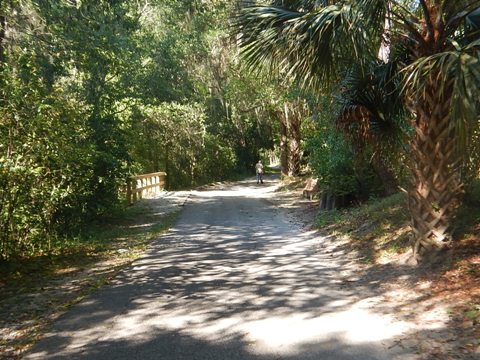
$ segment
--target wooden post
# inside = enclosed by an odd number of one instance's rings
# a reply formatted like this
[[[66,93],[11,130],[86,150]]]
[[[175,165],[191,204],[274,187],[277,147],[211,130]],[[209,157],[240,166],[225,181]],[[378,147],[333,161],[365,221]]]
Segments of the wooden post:
[[[132,177],[127,181],[126,192],[127,200],[130,205],[142,198],[146,195],[152,195],[160,191],[164,188],[165,184],[166,173],[162,172],[156,172],[158,173],[145,174]]]
[[[127,180],[127,185],[126,194],[127,202],[130,206],[133,202],[132,201],[132,180],[133,179],[129,178]]]
[[[136,189],[137,189],[137,180],[133,179],[131,183],[135,185],[135,188],[133,190],[133,202],[136,202],[138,199],[138,193]]]

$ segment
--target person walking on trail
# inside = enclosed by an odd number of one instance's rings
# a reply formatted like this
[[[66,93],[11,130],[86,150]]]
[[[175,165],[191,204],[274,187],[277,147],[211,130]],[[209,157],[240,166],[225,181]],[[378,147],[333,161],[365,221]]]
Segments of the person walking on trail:
[[[256,174],[257,184],[259,184],[259,182],[263,184],[263,165],[260,160],[259,160],[255,167],[256,169]]]

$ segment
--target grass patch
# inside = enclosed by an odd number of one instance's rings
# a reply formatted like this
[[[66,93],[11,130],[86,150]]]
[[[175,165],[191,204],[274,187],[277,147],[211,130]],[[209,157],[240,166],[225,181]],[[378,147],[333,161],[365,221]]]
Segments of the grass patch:
[[[281,173],[281,172],[280,168],[276,167],[272,168],[268,166],[265,166],[264,169],[264,174],[267,175],[280,175]]]
[[[316,227],[337,235],[347,237],[353,246],[368,263],[377,263],[379,259],[402,253],[410,249],[410,218],[406,194],[398,193],[386,198],[378,199],[373,199],[359,207],[339,210],[323,211],[319,213],[316,219]],[[478,276],[478,264],[470,265],[472,255],[478,254],[478,250],[480,226],[480,180],[468,187],[464,203],[457,216],[456,224],[453,261],[445,265],[446,271],[455,267],[461,267],[466,272]],[[469,264],[467,268],[462,265],[465,261]]]
[[[465,202],[459,212],[457,217],[455,233],[455,237],[460,239],[471,236],[478,236],[480,229],[480,179],[469,186],[466,190]]]
[[[308,178],[309,177],[303,176],[295,176],[297,177],[289,176],[284,176],[283,178],[282,176],[282,181],[280,187],[276,190],[279,192],[287,192],[294,191],[299,189],[303,189]]]
[[[49,276],[57,276],[80,269],[95,262],[112,256],[135,257],[143,250],[150,241],[169,229],[176,219],[179,212],[174,212],[160,219],[145,217],[140,224],[133,221],[139,214],[139,208],[130,208],[120,218],[111,219],[109,224],[93,225],[79,236],[60,239],[52,243],[52,250],[47,254],[42,254],[26,258],[17,258],[0,264],[0,277],[4,285],[19,282],[21,288]]]
[[[409,220],[407,208],[406,195],[401,193],[382,199],[373,199],[367,203],[359,207],[345,209],[320,212],[316,219],[316,226],[329,232],[346,237],[350,240],[353,246],[359,253],[364,262],[369,263],[373,263],[377,262],[379,258],[405,252],[409,247],[408,234],[409,230],[408,226]]]
[[[52,244],[52,249],[49,253],[27,258],[19,258],[0,264],[0,291],[3,295],[0,299],[0,325],[9,340],[0,341],[0,359],[15,359],[39,338],[56,314],[66,310],[109,282],[118,272],[142,254],[149,243],[167,231],[177,219],[179,211],[159,216],[154,210],[147,207],[148,203],[139,203],[122,214],[112,217],[108,223],[93,225],[79,236],[59,240]]]
[[[405,194],[399,193],[383,199],[374,199],[359,207],[320,212],[316,220],[317,227],[322,227],[329,226],[334,229],[343,233],[351,233],[356,239],[361,240],[365,238],[365,236],[369,236],[369,230],[377,230],[382,229],[386,231],[391,228],[404,225],[409,220]]]

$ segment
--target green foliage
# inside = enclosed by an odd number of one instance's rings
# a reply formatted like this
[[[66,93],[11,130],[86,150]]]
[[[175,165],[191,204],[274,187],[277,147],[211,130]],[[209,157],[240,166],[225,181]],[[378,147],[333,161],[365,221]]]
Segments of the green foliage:
[[[353,193],[356,188],[356,179],[354,170],[353,155],[344,140],[339,136],[335,134],[330,134],[327,138],[323,133],[322,136],[314,137],[308,142],[307,147],[310,153],[310,163],[314,170],[315,175],[318,177],[322,190],[338,195],[343,195]]]
[[[477,178],[468,185],[465,190],[465,200],[457,216],[455,236],[461,236],[467,234],[471,234],[476,237],[478,234],[478,224],[480,224],[480,179]]]
[[[205,109],[199,104],[192,104],[184,105],[176,103],[162,103],[156,106],[138,108],[136,116],[144,120],[140,121],[135,121],[132,125],[130,136],[138,135],[138,144],[134,149],[133,157],[139,162],[144,170],[150,172],[164,170],[168,173],[167,180],[169,188],[184,188],[217,179],[224,179],[234,171],[236,163],[236,157],[231,148],[219,137],[208,133],[206,127],[206,116]]]
[[[238,30],[243,56],[252,70],[264,66],[274,69],[288,76],[292,76],[305,86],[316,88],[324,86],[324,82],[338,79],[338,69],[343,65],[350,64],[353,54],[367,56],[373,53],[376,44],[380,39],[377,32],[368,25],[366,19],[358,14],[357,9],[347,2],[339,2],[331,5],[315,6],[311,4],[305,8],[303,1],[292,1],[286,4],[276,2],[271,6],[256,6],[247,8],[237,17],[235,25]],[[351,31],[353,21],[358,31]],[[366,29],[372,30],[367,33]]]
[[[479,176],[480,172],[480,118],[472,127],[472,134],[468,141],[466,149],[464,158],[465,162],[463,169],[463,177],[467,186],[475,186],[475,183]]]
[[[381,184],[371,165],[368,153],[358,153],[338,130],[335,124],[335,117],[339,110],[340,104],[325,96],[318,99],[314,105],[315,109],[313,122],[317,131],[310,130],[310,136],[306,141],[305,148],[309,155],[309,163],[315,176],[318,177],[318,185],[320,190],[336,195],[352,195],[356,201],[365,201],[371,196],[378,196],[381,192]]]
[[[236,155],[233,149],[222,141],[222,139],[217,136],[207,133],[204,140],[204,147],[202,152],[200,153],[199,162],[197,169],[199,176],[197,179],[197,183],[206,183],[212,181],[212,179],[221,180],[230,178],[234,174],[236,173],[238,165]]]
[[[243,68],[237,64],[231,64],[229,68],[230,75],[225,85],[225,101],[229,104],[227,118],[227,123],[220,127],[219,124],[212,124],[211,131],[228,140],[237,155],[240,172],[251,172],[261,153],[266,149],[273,149],[275,134],[278,128],[278,119],[272,115],[272,108],[276,107],[283,92],[276,89],[274,83],[265,79],[255,77],[245,72]]]
[[[49,252],[93,222],[101,222],[120,207],[121,193],[127,176],[156,171],[167,171],[168,188],[176,189],[228,178],[251,169],[261,151],[272,148],[277,128],[272,109],[282,103],[273,85],[249,75],[239,66],[235,44],[230,34],[228,19],[237,4],[231,0],[211,1],[164,1],[140,2],[27,0],[6,3],[0,10],[5,19],[6,32],[0,43],[0,260]]]
[[[228,131],[210,133],[211,124],[221,123],[223,114],[216,116],[206,110],[212,99],[209,91],[211,74],[224,65],[213,63],[212,44],[221,36],[231,2],[203,2],[189,1],[155,2],[145,5],[131,2],[89,1],[76,2],[43,0],[39,1],[9,2],[0,10],[5,19],[6,32],[0,40],[0,152],[0,259],[37,254],[50,251],[65,239],[65,234],[78,233],[89,222],[102,220],[118,207],[120,190],[127,176],[148,171],[168,170],[170,188],[180,188],[229,176],[238,166],[234,145],[235,131],[228,140],[223,134]]]
[[[21,95],[17,93],[16,101],[10,103],[8,108],[1,109],[0,135],[3,140],[0,146],[2,152],[0,172],[0,192],[2,201],[0,205],[0,225],[2,229],[0,236],[0,253],[3,257],[12,253],[28,253],[45,247],[48,236],[52,231],[71,225],[71,221],[77,221],[83,210],[81,205],[85,205],[85,199],[89,194],[88,184],[94,172],[90,159],[94,156],[94,149],[85,141],[90,135],[84,115],[79,108],[79,104],[69,98],[58,88],[54,96],[40,97],[37,92],[23,88],[11,77],[8,82],[16,87],[12,91],[27,90]]]
[[[381,58],[389,64],[376,66],[389,68],[393,65],[398,79],[377,83],[382,86],[356,95],[354,100],[361,100],[360,105],[366,106],[371,116],[370,124],[384,127],[393,123],[390,118],[399,115],[409,117],[402,108],[412,108],[413,104],[427,102],[423,98],[432,82],[439,94],[445,94],[445,100],[451,103],[449,117],[451,128],[455,130],[456,149],[467,162],[463,169],[466,177],[472,174],[472,167],[478,167],[478,161],[470,162],[478,132],[479,56],[478,27],[474,21],[475,13],[480,6],[480,1],[441,1],[437,5],[414,1],[403,2],[376,0],[321,2],[305,0],[293,1],[269,1],[244,9],[237,17],[235,23],[243,56],[249,67],[255,71],[263,67],[296,79],[304,86],[324,91],[344,77],[345,70],[352,69],[352,64],[359,67],[366,79],[378,77],[378,71],[370,67],[372,61],[378,62],[379,50],[387,50],[391,59]],[[435,38],[433,31],[444,33],[443,37]],[[432,23],[433,15],[443,21]],[[404,145],[408,146],[408,139],[404,139]],[[382,143],[380,136],[375,142]],[[399,104],[390,104],[392,99]],[[402,98],[398,95],[402,88]],[[370,95],[382,95],[376,98]]]
[[[316,226],[321,229],[327,229],[330,234],[334,234],[348,240],[358,252],[363,262],[368,263],[373,263],[379,258],[393,254],[402,254],[410,248],[409,236],[410,230],[408,224],[409,218],[406,194],[402,193],[397,194],[381,199],[372,199],[361,206],[347,209],[327,211],[323,211],[319,213],[316,219]]]

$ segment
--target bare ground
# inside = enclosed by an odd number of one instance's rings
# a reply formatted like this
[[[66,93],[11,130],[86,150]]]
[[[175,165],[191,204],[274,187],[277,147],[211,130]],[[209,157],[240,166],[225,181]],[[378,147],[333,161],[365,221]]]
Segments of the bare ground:
[[[43,334],[50,325],[72,306],[111,280],[119,271],[127,266],[142,253],[149,242],[164,231],[188,197],[188,192],[170,193],[166,192],[155,198],[135,204],[135,217],[118,224],[112,225],[115,234],[112,242],[108,244],[106,249],[89,251],[83,248],[74,248],[71,254],[54,255],[36,259],[31,269],[22,269],[15,272],[4,270],[0,272],[0,359],[19,359]],[[24,264],[26,268],[32,265],[27,260]]]
[[[463,259],[455,262],[456,266],[440,271],[441,265],[433,264],[422,267],[415,267],[405,264],[405,256],[393,255],[383,257],[374,264],[363,264],[361,249],[346,237],[317,230],[312,226],[317,213],[318,201],[303,200],[301,185],[283,191],[278,191],[269,201],[288,212],[292,222],[302,226],[305,231],[317,231],[320,235],[325,236],[331,241],[318,247],[317,251],[330,253],[332,257],[347,256],[357,268],[356,276],[344,277],[345,286],[361,289],[367,287],[375,290],[386,313],[395,313],[398,319],[412,323],[412,330],[395,340],[392,346],[416,349],[419,359],[480,359],[480,327],[478,315],[480,311],[480,278],[473,276],[480,265],[480,242],[470,243],[463,249],[447,254],[448,257],[461,257],[463,252]],[[48,326],[71,305],[107,282],[122,268],[132,262],[133,254],[124,252],[125,245],[120,242],[107,257],[86,261],[79,259],[57,269],[55,274],[44,279],[35,278],[33,273],[30,281],[24,281],[19,288],[17,282],[10,285],[5,279],[0,281],[0,355],[1,359],[18,359],[43,333]],[[134,226],[149,226],[158,219],[150,215],[160,213],[152,207],[149,216],[140,216]],[[216,184],[220,189],[224,184]],[[177,208],[178,204],[171,207]]]
[[[316,231],[321,235],[331,238],[334,245],[328,249],[335,256],[347,256],[355,261],[359,270],[358,279],[353,279],[353,285],[359,288],[366,286],[376,287],[377,293],[381,298],[385,311],[396,314],[397,319],[411,322],[415,329],[395,341],[395,346],[416,349],[419,359],[480,359],[480,241],[478,237],[467,239],[443,255],[438,262],[415,266],[409,265],[410,250],[405,253],[383,254],[372,264],[366,264],[362,261],[365,252],[359,244],[343,234],[336,233],[329,229],[315,229],[314,223],[318,212],[319,200],[311,201],[302,197],[303,182],[286,186],[287,190],[279,191],[271,200],[276,205],[287,210],[292,220],[302,224],[305,230]]]

